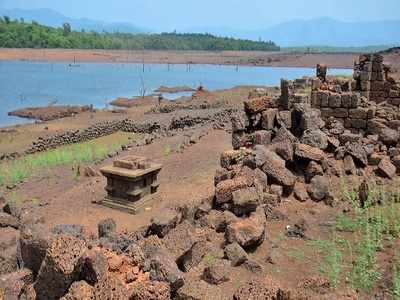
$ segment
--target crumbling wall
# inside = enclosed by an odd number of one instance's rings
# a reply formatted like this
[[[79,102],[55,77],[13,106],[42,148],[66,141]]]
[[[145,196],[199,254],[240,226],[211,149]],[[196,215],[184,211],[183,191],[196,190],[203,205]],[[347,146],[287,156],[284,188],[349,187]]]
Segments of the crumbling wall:
[[[400,102],[400,92],[394,80],[389,75],[390,69],[391,68],[383,64],[383,56],[379,54],[362,54],[359,58],[359,62],[354,65],[354,80],[352,84],[353,90],[358,92],[369,100],[378,103],[386,101],[393,105],[399,106]]]

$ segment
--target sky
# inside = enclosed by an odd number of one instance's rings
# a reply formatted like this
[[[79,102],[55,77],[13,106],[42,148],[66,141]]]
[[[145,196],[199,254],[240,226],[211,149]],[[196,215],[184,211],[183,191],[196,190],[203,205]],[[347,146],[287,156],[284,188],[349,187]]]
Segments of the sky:
[[[168,31],[195,28],[218,27],[224,27],[240,29],[260,29],[295,19],[310,19],[322,17],[329,17],[344,21],[392,20],[400,18],[400,0],[269,0],[0,0],[0,8],[13,8],[28,9],[47,8],[55,10],[69,17],[80,18],[87,18],[112,22],[129,22],[141,27]]]

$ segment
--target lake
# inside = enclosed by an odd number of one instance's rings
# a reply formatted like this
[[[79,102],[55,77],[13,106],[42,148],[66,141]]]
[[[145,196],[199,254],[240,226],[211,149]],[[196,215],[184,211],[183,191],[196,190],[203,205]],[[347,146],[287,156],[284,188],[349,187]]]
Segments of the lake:
[[[97,108],[107,108],[107,103],[119,97],[130,97],[139,95],[144,86],[148,95],[161,85],[168,86],[178,86],[187,85],[195,88],[201,84],[207,89],[212,90],[230,88],[237,85],[279,85],[281,78],[291,79],[315,75],[315,70],[310,68],[286,68],[239,66],[199,65],[191,65],[190,69],[185,65],[146,64],[143,71],[143,64],[80,63],[76,66],[69,67],[69,63],[56,62],[0,61],[0,126],[4,126],[30,122],[25,119],[7,116],[7,112],[21,108],[31,106],[46,106],[50,104],[61,105],[92,105]],[[345,69],[330,69],[328,74],[351,74],[353,70]],[[175,98],[181,94],[172,95],[164,94],[166,98]]]

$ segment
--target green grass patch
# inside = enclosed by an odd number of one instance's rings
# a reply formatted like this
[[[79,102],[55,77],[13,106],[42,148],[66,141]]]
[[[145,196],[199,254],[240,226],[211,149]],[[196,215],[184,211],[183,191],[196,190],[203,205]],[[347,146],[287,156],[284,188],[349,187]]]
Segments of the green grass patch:
[[[129,142],[129,135],[124,133],[119,133],[109,137],[105,137],[90,141],[61,147],[56,149],[25,156],[16,160],[4,163],[0,165],[0,185],[16,184],[31,177],[36,172],[41,169],[49,168],[57,166],[70,165],[75,166],[84,163],[88,163],[106,158],[109,153],[119,150],[121,146]]]
[[[313,247],[322,258],[319,267],[319,271],[330,279],[331,284],[333,288],[337,287],[341,282],[349,284],[352,287],[361,291],[367,292],[373,289],[381,277],[382,268],[378,263],[377,255],[378,251],[384,250],[386,243],[392,241],[396,241],[400,236],[400,204],[398,200],[399,197],[396,188],[392,189],[389,187],[371,188],[369,193],[367,202],[364,209],[360,207],[357,193],[351,189],[347,189],[347,182],[342,181],[343,195],[343,200],[350,202],[353,206],[353,211],[348,214],[339,214],[336,219],[336,224],[328,240],[322,240],[312,241],[308,244]],[[393,293],[399,292],[400,286],[400,267],[397,263],[393,268]]]

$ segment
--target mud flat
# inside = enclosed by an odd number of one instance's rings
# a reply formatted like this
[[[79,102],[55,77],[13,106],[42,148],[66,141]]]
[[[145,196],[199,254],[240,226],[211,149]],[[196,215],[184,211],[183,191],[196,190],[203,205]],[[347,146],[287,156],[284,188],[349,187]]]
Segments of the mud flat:
[[[45,107],[29,107],[16,110],[8,113],[9,116],[15,116],[23,118],[34,119],[44,121],[49,121],[62,118],[69,117],[73,116],[80,113],[85,112],[90,110],[90,106],[47,106]]]
[[[342,68],[352,68],[357,56],[356,54],[294,54],[278,52],[244,51],[155,51],[146,51],[106,50],[59,49],[0,49],[0,60],[26,60],[35,61],[98,62],[121,63],[152,63],[179,64],[212,64],[235,65],[258,66],[291,67],[315,67],[316,64],[323,62],[331,67]]]
[[[121,107],[128,108],[138,106],[149,105],[153,105],[157,103],[158,102],[157,97],[153,96],[146,96],[144,97],[136,97],[132,98],[118,97],[117,99],[110,102],[110,105],[117,107]]]
[[[160,93],[173,93],[188,92],[192,92],[196,91],[196,90],[188,86],[178,86],[174,87],[160,86],[159,88],[155,90],[155,92]]]

